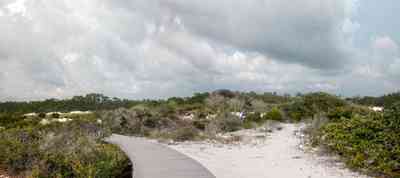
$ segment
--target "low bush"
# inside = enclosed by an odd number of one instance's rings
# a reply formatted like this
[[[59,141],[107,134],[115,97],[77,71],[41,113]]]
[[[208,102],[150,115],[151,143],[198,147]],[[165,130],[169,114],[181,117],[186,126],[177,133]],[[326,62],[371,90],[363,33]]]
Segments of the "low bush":
[[[372,173],[383,175],[387,177],[400,177],[400,105],[399,103],[391,108],[386,109],[384,113],[370,113],[365,115],[343,112],[345,110],[339,110],[336,115],[331,112],[331,117],[336,116],[328,123],[321,127],[317,137],[314,138],[314,144],[318,145],[322,145],[342,156],[350,167],[357,168],[363,168],[368,170]]]
[[[207,126],[210,122],[211,121],[207,120],[203,119],[204,120],[197,120],[193,121],[193,126],[198,129],[202,131],[206,131],[205,130]]]
[[[283,119],[283,117],[281,111],[276,107],[275,107],[271,109],[272,110],[268,112],[264,115],[263,119],[265,120],[269,120],[282,121]]]
[[[375,113],[373,112],[369,109],[366,107],[355,105],[348,105],[350,106],[341,107],[337,107],[329,111],[326,115],[329,120],[338,120],[342,118],[349,118],[353,117],[357,115],[367,115]]]
[[[242,128],[243,121],[240,118],[229,113],[223,113],[218,115],[215,121],[220,131],[225,132],[231,132],[236,131]]]
[[[21,129],[10,129],[0,132],[0,163],[7,166],[8,170],[14,173],[25,171],[30,168],[32,168],[35,163],[34,157],[39,154],[39,135],[37,131],[36,133],[32,127],[28,127]]]
[[[46,117],[46,113],[39,113],[38,116],[40,118],[45,118]]]
[[[159,119],[154,117],[149,117],[151,118],[146,118],[143,122],[143,126],[154,129],[155,128],[159,126],[159,121],[160,121]]]
[[[6,168],[11,175],[16,174],[28,177],[39,177],[44,178],[51,177],[119,177],[124,171],[126,166],[129,165],[129,161],[125,154],[116,147],[102,142],[102,140],[107,134],[103,131],[99,125],[91,121],[81,121],[78,120],[67,123],[53,123],[43,126],[39,124],[22,125],[12,128],[8,128],[0,131],[0,166]]]
[[[245,123],[250,122],[254,122],[260,124],[264,122],[265,120],[265,118],[261,117],[260,113],[256,112],[248,114],[245,118]]]
[[[295,98],[292,102],[282,105],[284,111],[289,117],[291,119],[295,121],[299,121],[303,119],[308,119],[313,118],[315,114],[332,112],[332,111],[339,107],[347,107],[349,104],[344,100],[336,96],[321,92],[315,93],[310,93],[300,97]]]
[[[5,114],[0,114],[0,127],[2,127],[5,129],[9,128],[22,127],[30,125],[34,125],[38,122],[32,119],[27,119],[23,117],[17,115]]]
[[[247,120],[243,123],[242,127],[245,129],[249,129],[256,128],[259,124],[253,121],[247,121]]]
[[[51,116],[53,118],[60,118],[60,114],[58,113],[52,113]]]
[[[148,110],[142,109],[129,109],[121,108],[116,110],[108,111],[102,111],[98,113],[97,114],[103,122],[104,123],[103,125],[113,133],[117,133],[121,134],[132,135],[143,136],[144,134],[144,129],[143,122],[151,117],[150,113],[146,111]],[[150,122],[149,120],[149,126],[150,124],[151,120]]]

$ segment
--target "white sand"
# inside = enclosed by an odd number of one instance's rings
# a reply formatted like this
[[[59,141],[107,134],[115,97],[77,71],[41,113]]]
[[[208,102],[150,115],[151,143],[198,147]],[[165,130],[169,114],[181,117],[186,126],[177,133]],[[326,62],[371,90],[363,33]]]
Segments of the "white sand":
[[[301,144],[302,140],[298,135],[301,125],[295,124],[282,124],[282,130],[269,133],[267,138],[263,138],[259,135],[252,138],[252,143],[245,143],[233,145],[226,145],[207,142],[191,142],[181,143],[177,145],[169,145],[170,147],[179,151],[198,161],[211,171],[217,178],[363,178],[368,176],[362,176],[347,169],[341,164],[337,162],[334,163],[330,157],[322,157],[315,154],[307,153],[301,149]]]

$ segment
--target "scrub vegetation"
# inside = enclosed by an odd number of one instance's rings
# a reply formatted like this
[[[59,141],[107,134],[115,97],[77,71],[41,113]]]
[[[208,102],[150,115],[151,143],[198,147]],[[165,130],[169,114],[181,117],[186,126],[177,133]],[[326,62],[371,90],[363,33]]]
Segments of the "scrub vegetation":
[[[228,90],[219,90],[209,93],[197,93],[190,97],[174,97],[163,100],[125,100],[107,97],[100,94],[92,94],[61,100],[54,99],[32,102],[0,102],[0,169],[12,175],[21,175],[27,177],[122,177],[130,163],[126,156],[115,146],[105,143],[103,139],[114,133],[135,136],[180,141],[210,139],[215,139],[222,133],[258,127],[271,120],[283,122],[301,122],[307,120],[312,120],[311,128],[307,130],[314,146],[325,148],[331,152],[340,155],[349,166],[376,175],[390,177],[400,177],[400,171],[400,104],[395,102],[398,94],[392,94],[381,97],[373,97],[376,101],[370,98],[365,102],[363,98],[358,97],[345,99],[331,94],[321,92],[301,94],[294,96],[272,93],[236,92]],[[379,101],[385,108],[383,112],[375,112],[367,108]],[[91,111],[84,114],[66,114],[57,112],[69,112],[74,110]]]
[[[323,145],[329,150],[341,156],[347,164],[352,168],[362,169],[367,172],[375,176],[400,177],[400,103],[396,103],[382,113],[367,112],[361,109],[359,110],[350,109],[346,110],[341,109],[337,110],[329,115],[329,122],[322,126],[317,134],[314,135],[313,142],[316,145]]]
[[[12,117],[16,122],[11,122],[7,115],[2,115],[2,124],[7,120],[7,124],[3,124],[0,134],[0,169],[7,171],[9,175],[25,177],[47,177],[51,178],[56,177],[77,177],[81,178],[96,177],[124,177],[125,171],[130,163],[124,153],[120,151],[118,147],[103,142],[103,138],[108,135],[99,123],[97,123],[93,115],[88,115],[74,118],[72,121],[63,123],[59,122],[50,122],[47,124],[42,124],[39,117],[25,118]]]

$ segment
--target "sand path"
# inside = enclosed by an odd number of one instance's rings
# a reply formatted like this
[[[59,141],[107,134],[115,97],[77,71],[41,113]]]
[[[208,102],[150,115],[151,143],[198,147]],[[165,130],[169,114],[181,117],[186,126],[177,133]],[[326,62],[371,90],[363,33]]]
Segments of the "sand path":
[[[301,140],[300,133],[301,125],[297,124],[281,124],[282,130],[278,130],[268,133],[268,137],[259,139],[257,142],[244,144],[232,145],[226,145],[207,142],[191,142],[181,143],[177,145],[170,145],[170,147],[189,156],[198,161],[212,172],[218,178],[363,178],[367,176],[360,175],[345,168],[341,163],[332,161],[332,157],[320,156],[314,154],[308,153],[301,149]]]

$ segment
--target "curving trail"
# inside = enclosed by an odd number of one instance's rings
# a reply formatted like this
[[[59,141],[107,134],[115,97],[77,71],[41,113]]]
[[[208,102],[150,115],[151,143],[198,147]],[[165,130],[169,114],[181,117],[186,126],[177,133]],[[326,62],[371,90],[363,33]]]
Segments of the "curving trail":
[[[208,170],[199,163],[191,158],[179,152],[153,141],[150,141],[142,138],[130,137],[119,135],[114,134],[105,141],[115,144],[121,147],[122,150],[126,153],[133,163],[133,178],[216,178]]]

